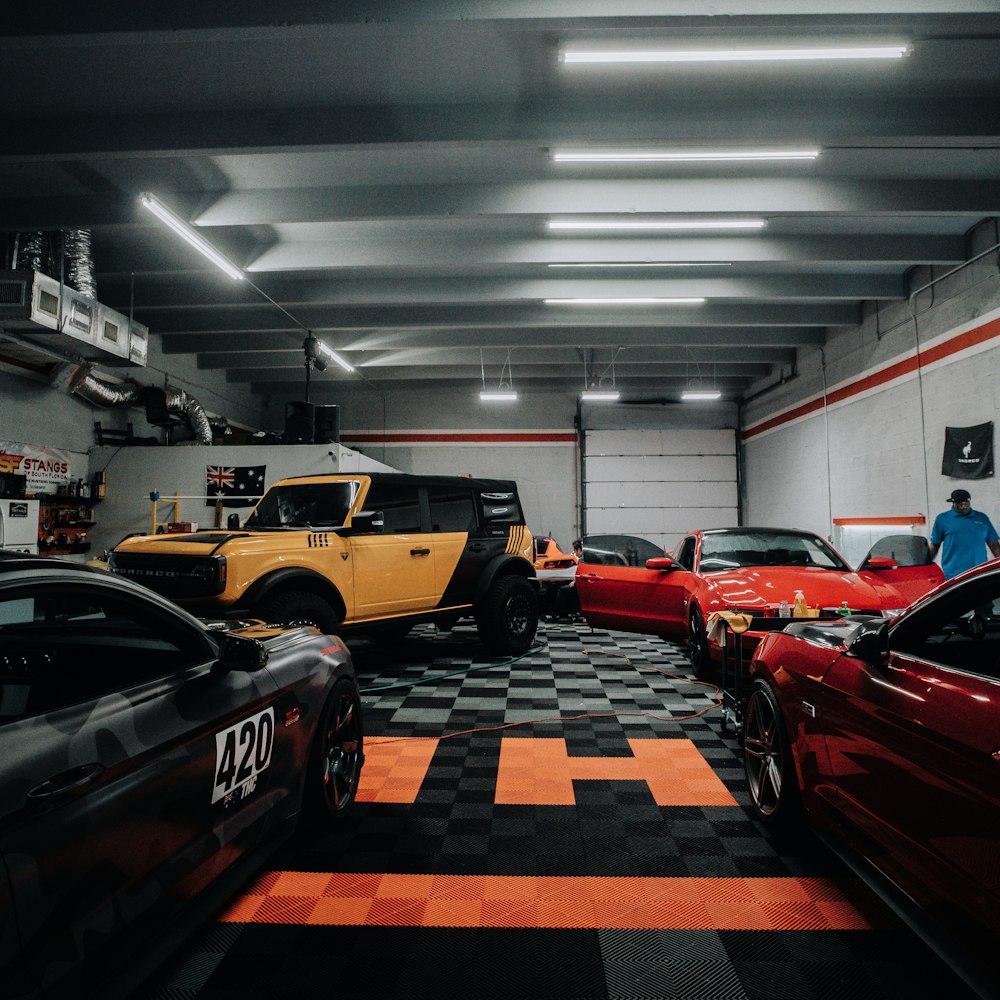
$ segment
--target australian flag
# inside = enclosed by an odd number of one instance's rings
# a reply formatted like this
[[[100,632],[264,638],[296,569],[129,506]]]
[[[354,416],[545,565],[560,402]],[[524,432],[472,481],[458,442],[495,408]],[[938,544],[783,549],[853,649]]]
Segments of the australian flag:
[[[214,507],[219,498],[223,498],[223,507],[252,507],[264,491],[266,465],[244,467],[206,466],[206,486],[207,506]]]
[[[988,422],[977,426],[960,428],[946,427],[945,443],[942,465],[942,475],[953,478],[966,479],[982,479],[994,476],[993,433],[993,422]]]

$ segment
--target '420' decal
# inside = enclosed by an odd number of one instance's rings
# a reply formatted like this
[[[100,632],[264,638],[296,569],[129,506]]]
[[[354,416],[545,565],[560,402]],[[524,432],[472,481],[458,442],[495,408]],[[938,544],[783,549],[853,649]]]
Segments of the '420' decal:
[[[245,795],[253,791],[257,776],[269,766],[274,734],[274,717],[272,708],[268,708],[260,713],[216,734],[216,756],[215,779],[212,802],[216,802],[238,789]]]

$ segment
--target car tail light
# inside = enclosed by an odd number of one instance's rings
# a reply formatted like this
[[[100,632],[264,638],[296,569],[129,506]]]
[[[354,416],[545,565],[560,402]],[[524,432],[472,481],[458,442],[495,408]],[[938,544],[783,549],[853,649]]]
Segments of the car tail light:
[[[568,559],[563,560],[552,560],[546,561],[543,565],[543,569],[561,569],[568,568],[575,565],[573,561]]]

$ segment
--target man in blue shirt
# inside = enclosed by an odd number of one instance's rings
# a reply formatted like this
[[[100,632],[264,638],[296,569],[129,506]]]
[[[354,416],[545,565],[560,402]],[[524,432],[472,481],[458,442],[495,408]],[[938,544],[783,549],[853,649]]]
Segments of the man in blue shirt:
[[[929,550],[932,560],[940,548],[942,554],[941,565],[945,578],[949,579],[983,562],[984,543],[994,557],[1000,558],[1000,541],[997,533],[987,515],[971,508],[971,497],[968,491],[955,488],[948,499],[952,504],[952,509],[941,513],[935,519],[931,534]]]

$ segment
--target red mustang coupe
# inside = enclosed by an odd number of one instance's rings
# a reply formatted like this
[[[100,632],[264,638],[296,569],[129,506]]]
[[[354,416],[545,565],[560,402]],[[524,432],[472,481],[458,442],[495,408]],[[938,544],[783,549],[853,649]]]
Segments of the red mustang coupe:
[[[618,535],[585,536],[582,556],[576,572],[576,586],[583,615],[591,626],[653,634],[688,643],[694,666],[701,671],[719,654],[719,646],[709,639],[706,623],[712,611],[747,611],[755,617],[750,629],[743,634],[743,650],[747,655],[765,633],[790,625],[790,617],[782,617],[784,601],[791,616],[797,592],[801,592],[810,615],[829,619],[842,617],[844,607],[855,613],[895,615],[944,579],[939,567],[930,561],[926,538],[906,534],[881,540],[856,573],[824,539],[807,531],[742,527],[693,531],[669,556],[647,539]]]
[[[836,847],[848,846],[847,858],[966,973],[983,996],[996,996],[1000,980],[1000,861],[1000,560],[993,560],[946,583],[895,619],[849,618],[835,622],[797,622],[761,641],[749,666],[749,693],[743,718],[744,762],[753,812],[764,822],[788,821],[805,814],[813,826]]]

